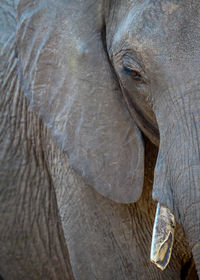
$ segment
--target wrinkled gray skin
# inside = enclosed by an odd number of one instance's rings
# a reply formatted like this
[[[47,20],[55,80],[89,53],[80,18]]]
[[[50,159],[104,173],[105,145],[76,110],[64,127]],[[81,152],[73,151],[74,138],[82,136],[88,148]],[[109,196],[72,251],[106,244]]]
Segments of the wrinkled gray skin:
[[[43,0],[37,1],[21,0],[0,0],[1,97],[0,102],[0,257],[0,273],[4,279],[169,279],[196,279],[191,250],[197,270],[200,276],[200,164],[199,160],[200,102],[200,73],[199,69],[200,55],[200,0],[186,1],[158,1],[151,0],[135,1],[63,1]],[[179,225],[176,230],[175,244],[170,266],[162,273],[149,260],[155,203],[151,199],[152,172],[156,155],[155,147],[146,140],[145,165],[144,177],[144,145],[141,130],[159,149],[154,178],[153,198],[171,209]]]

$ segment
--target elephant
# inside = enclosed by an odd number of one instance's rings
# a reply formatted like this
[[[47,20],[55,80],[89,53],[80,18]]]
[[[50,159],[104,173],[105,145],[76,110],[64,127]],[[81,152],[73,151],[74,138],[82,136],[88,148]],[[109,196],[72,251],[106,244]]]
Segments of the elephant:
[[[2,279],[76,279],[87,280],[102,279],[106,280],[139,279],[197,279],[200,275],[200,166],[199,158],[200,104],[200,33],[200,1],[156,0],[65,0],[0,0],[1,25],[0,48],[1,54],[0,67],[1,71],[0,128],[0,274]],[[175,239],[170,263],[164,271],[159,270],[150,260],[150,250],[155,212],[157,202],[171,212],[176,219]]]

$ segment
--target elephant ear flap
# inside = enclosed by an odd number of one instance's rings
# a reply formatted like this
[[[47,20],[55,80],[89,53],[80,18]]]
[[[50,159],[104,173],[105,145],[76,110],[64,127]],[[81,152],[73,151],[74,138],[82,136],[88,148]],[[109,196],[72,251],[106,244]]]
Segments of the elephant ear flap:
[[[19,74],[23,91],[30,101],[30,107],[44,122],[48,126],[60,148],[68,154],[70,165],[91,185],[101,194],[117,202],[128,203],[138,200],[142,191],[144,171],[144,152],[142,138],[139,130],[131,118],[123,102],[118,84],[113,76],[107,56],[103,46],[101,35],[102,19],[99,6],[101,1],[97,1],[91,5],[86,6],[87,1],[32,1],[20,0],[18,7],[18,22],[17,45],[19,60]]]

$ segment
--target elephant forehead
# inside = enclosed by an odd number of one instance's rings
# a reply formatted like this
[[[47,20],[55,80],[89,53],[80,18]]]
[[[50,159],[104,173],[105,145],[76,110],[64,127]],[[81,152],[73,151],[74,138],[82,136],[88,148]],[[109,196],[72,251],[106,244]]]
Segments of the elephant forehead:
[[[153,81],[154,87],[158,85],[160,91],[160,84],[162,83],[165,88],[170,84],[174,84],[176,80],[180,84],[183,79],[192,86],[200,77],[199,69],[200,53],[200,18],[199,14],[200,8],[200,2],[193,0],[191,4],[186,1],[143,1],[142,3],[138,1],[134,1],[131,9],[127,12],[127,16],[124,16],[118,24],[115,30],[112,42],[111,41],[109,50],[111,56],[120,56],[127,50],[132,51],[133,55],[147,74],[149,79]]]
[[[127,12],[127,16],[123,17],[115,32],[112,43],[112,52],[118,52],[121,47],[134,48],[139,51],[153,51],[155,56],[159,56],[161,54],[170,54],[170,56],[177,56],[177,52],[190,55],[199,52],[200,18],[199,14],[200,6],[200,2],[196,1],[189,2],[187,1],[143,1],[142,3],[138,1],[133,1],[132,8]]]

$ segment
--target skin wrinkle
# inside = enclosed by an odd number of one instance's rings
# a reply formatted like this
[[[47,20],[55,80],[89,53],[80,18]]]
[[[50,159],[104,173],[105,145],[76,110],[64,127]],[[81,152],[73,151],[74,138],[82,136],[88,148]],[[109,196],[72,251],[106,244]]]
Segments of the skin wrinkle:
[[[68,258],[63,258],[59,246],[63,247],[67,256],[64,236],[62,242],[58,242],[59,259],[57,263],[62,263],[62,267],[53,270],[53,265],[49,257],[54,255],[52,249],[56,251],[52,243],[59,235],[54,227],[58,227],[57,220],[57,205],[53,197],[54,189],[48,189],[55,187],[55,191],[59,205],[58,210],[62,220],[62,224],[65,234],[65,239],[69,242],[70,256],[73,261],[74,269],[77,279],[88,278],[88,275],[99,279],[101,275],[100,270],[104,271],[109,280],[118,278],[131,279],[136,278],[145,279],[144,272],[139,268],[144,264],[143,269],[147,274],[149,279],[170,279],[177,278],[181,267],[181,253],[177,253],[178,257],[174,257],[171,265],[167,271],[162,274],[149,264],[149,258],[148,254],[151,240],[151,231],[155,207],[143,207],[151,200],[150,196],[144,194],[140,202],[132,205],[134,212],[131,218],[134,222],[130,232],[135,231],[136,241],[132,237],[131,241],[127,238],[124,244],[121,235],[116,232],[113,234],[110,228],[111,221],[113,224],[113,228],[121,230],[119,222],[123,215],[128,219],[127,211],[127,207],[112,202],[100,196],[84,183],[81,178],[68,167],[68,159],[60,148],[55,145],[53,138],[51,141],[51,134],[46,132],[43,126],[39,124],[35,115],[29,112],[30,116],[28,119],[25,115],[25,124],[21,123],[27,133],[20,133],[19,141],[17,145],[24,147],[25,151],[25,155],[28,159],[28,163],[23,163],[28,167],[22,170],[22,176],[23,182],[27,183],[26,179],[32,181],[31,193],[29,198],[29,187],[26,183],[23,205],[27,201],[30,206],[28,209],[27,221],[24,220],[26,216],[21,216],[24,228],[31,217],[32,218],[30,229],[33,230],[34,221],[39,229],[36,233],[33,246],[33,253],[39,261],[43,254],[48,263],[45,266],[52,268],[52,278],[56,278],[62,269],[66,272],[66,263],[68,263]],[[44,84],[40,92],[40,85],[35,85],[34,90],[39,93],[39,97],[42,97],[46,109],[49,103],[45,99]],[[22,116],[27,113],[27,105],[21,109]],[[40,130],[44,142],[37,138],[38,130]],[[48,122],[50,117],[47,113],[44,117],[44,121]],[[51,215],[56,219],[48,223]],[[39,75],[43,74],[44,67],[41,67]],[[69,204],[69,196],[73,193],[72,199]],[[119,270],[119,275],[111,270]],[[59,155],[64,157],[62,164]],[[128,221],[122,229],[129,226]],[[45,45],[45,50],[49,51],[49,47]],[[33,82],[37,83],[35,74]],[[32,60],[34,55],[27,56]],[[67,27],[63,22],[63,30]],[[35,31],[29,28],[28,32],[33,32]],[[64,169],[68,173],[65,178]],[[177,251],[184,245],[180,244]],[[60,102],[65,104],[65,98]],[[35,267],[36,275],[39,270]],[[48,79],[48,86],[52,79]],[[18,133],[16,129],[13,137]],[[115,210],[111,211],[111,204]],[[19,114],[17,109],[14,114]],[[37,101],[36,106],[41,105]],[[37,215],[37,209],[41,215]],[[26,207],[23,208],[24,215]],[[23,51],[21,55],[26,55]],[[21,98],[24,93],[20,93]],[[38,207],[33,207],[35,203]],[[41,246],[36,241],[41,242]],[[6,270],[10,273],[10,268]],[[108,70],[105,66],[104,71]],[[52,111],[52,105],[49,110]],[[41,279],[40,275],[36,277]],[[115,9],[117,14],[118,8]],[[76,10],[78,15],[79,9]],[[132,143],[127,140],[128,144]],[[67,141],[65,137],[63,141]],[[97,160],[97,156],[93,159]],[[69,179],[70,175],[73,179]],[[73,181],[69,184],[69,180]],[[113,174],[117,177],[118,174]],[[49,67],[53,65],[48,64]],[[103,259],[108,256],[106,260]],[[42,53],[39,62],[42,57]]]
[[[105,213],[108,217],[109,220],[110,218],[109,210],[107,209],[105,209]],[[108,229],[112,228],[106,224],[105,228]],[[105,200],[101,200],[104,201],[104,207],[103,205],[104,209],[106,205],[105,204],[106,201]],[[100,206],[100,204],[95,201],[95,204],[98,205],[99,205],[98,209]],[[145,252],[145,257],[146,255],[147,254],[148,254],[146,250]],[[153,214],[152,217],[152,222],[150,223],[153,223]],[[139,257],[140,256],[139,253],[139,251],[137,256]],[[123,254],[125,254],[126,250],[125,249]],[[156,276],[154,275],[155,277],[151,279],[155,279]],[[143,220],[145,220],[145,217],[143,217]],[[116,204],[113,204],[113,206],[115,205],[116,207]],[[113,213],[114,213],[117,211],[115,210]],[[150,234],[149,238],[151,236]],[[105,239],[104,243],[106,241]],[[99,220],[98,223],[100,222]],[[131,229],[132,231],[132,226]],[[139,231],[139,226],[138,229]],[[116,237],[117,239],[117,234]],[[121,271],[120,274],[121,276]],[[158,275],[157,277],[159,277]],[[125,209],[125,206],[124,207]],[[134,216],[133,217],[134,219]],[[142,226],[142,223],[141,224]],[[68,226],[69,228],[69,225]]]
[[[127,25],[125,29],[121,23],[120,28],[116,28],[115,36],[110,43],[109,39],[106,39],[113,48],[108,50],[117,65],[120,61],[120,48],[130,48],[130,44],[135,49],[140,52],[145,59],[145,71],[151,78],[152,74],[158,73],[159,78],[151,90],[152,94],[158,99],[157,104],[163,102],[162,106],[157,106],[155,111],[161,135],[160,149],[165,159],[167,168],[163,173],[162,178],[158,176],[158,180],[157,185],[170,181],[174,199],[177,204],[175,205],[178,211],[176,211],[177,217],[183,213],[178,214],[179,209],[183,208],[179,203],[179,194],[176,185],[174,181],[178,183],[181,172],[187,166],[191,166],[192,162],[198,162],[198,153],[196,157],[194,153],[198,148],[198,125],[195,120],[198,116],[194,106],[190,107],[192,103],[199,101],[197,93],[193,91],[195,86],[198,90],[198,83],[194,82],[199,78],[195,68],[196,63],[192,63],[199,55],[199,50],[194,48],[199,44],[195,36],[198,27],[199,19],[193,23],[193,31],[190,30],[192,24],[185,24],[191,17],[193,11],[198,9],[197,1],[192,4],[188,13],[186,11],[188,7],[185,3],[177,8],[171,13],[170,20],[158,12],[161,7],[161,2],[157,3],[154,1],[148,1],[147,7],[143,11],[142,4],[139,13],[131,18],[132,14],[130,12],[131,24],[126,16],[125,20]],[[158,92],[159,87],[167,83],[170,85],[166,92]],[[184,21],[173,23],[174,18],[182,15],[185,14]],[[160,195],[166,201],[161,189],[156,188],[161,194],[155,196],[159,201]],[[162,64],[160,53],[163,52],[166,63]],[[189,47],[191,41],[195,44],[192,53]],[[188,69],[190,74],[190,81],[188,78],[184,69]],[[180,151],[180,154],[175,158],[175,150]],[[163,36],[160,37],[160,30],[164,28]],[[193,146],[188,149],[186,147],[186,143]],[[140,119],[139,126],[144,131]],[[117,54],[116,59],[113,55],[113,52]],[[168,144],[166,141],[166,135],[168,135]],[[190,202],[184,200],[185,205]],[[190,114],[194,111],[195,117]],[[145,33],[149,39],[144,38]],[[194,123],[191,127],[192,117]],[[191,197],[191,204],[194,198],[194,197]],[[177,41],[178,37],[182,41]],[[151,64],[150,58],[154,62]],[[155,66],[159,71],[155,71]],[[193,192],[189,195],[194,196]],[[159,33],[159,37],[155,36]],[[192,175],[190,177],[192,183]],[[138,17],[137,21],[134,19]],[[192,91],[194,93],[191,97]],[[183,83],[183,77],[185,78]]]
[[[184,215],[183,224],[185,224],[185,221],[187,217],[186,212],[187,214],[188,210],[194,206],[196,206],[196,204],[199,205],[200,201],[199,199],[198,201],[194,202],[186,208],[183,215]],[[199,225],[195,224],[189,227],[191,228],[188,230],[188,233],[194,233],[194,228],[198,226]],[[188,215],[189,217],[190,219],[190,215]],[[197,240],[196,244],[198,242]]]
[[[165,151],[165,157],[167,158],[170,151],[173,147],[173,143],[172,142],[168,150],[169,151]],[[176,109],[177,106],[174,106],[175,111],[177,116],[178,116],[178,115],[177,111],[178,112]],[[182,118],[182,114],[179,114],[179,116],[181,116]],[[167,99],[164,103],[167,104],[167,101],[166,103]],[[174,139],[174,144],[176,140],[177,139]],[[186,132],[184,129],[183,132]],[[187,138],[188,138],[187,134],[186,137]],[[170,100],[173,101],[173,99]],[[174,102],[173,103],[174,105]],[[192,138],[193,140],[193,137]],[[198,148],[198,145],[197,146]]]
[[[46,229],[46,232],[52,233],[54,237],[52,240],[49,234],[44,237],[45,229],[49,227],[49,223],[56,214],[50,216],[50,212],[46,215],[45,208],[46,200],[51,203],[53,193],[47,191],[47,195],[42,202],[41,195],[44,195],[43,190],[45,191],[46,185],[44,177],[45,169],[43,165],[36,155],[36,146],[33,145],[38,142],[33,135],[37,135],[30,125],[30,121],[34,121],[34,117],[27,117],[27,105],[24,99],[23,94],[20,90],[16,74],[16,63],[10,63],[5,73],[9,77],[6,81],[3,86],[7,93],[0,101],[4,104],[0,104],[1,110],[5,105],[7,109],[7,114],[3,116],[3,120],[1,123],[0,135],[2,148],[0,153],[2,165],[0,169],[4,177],[8,175],[8,183],[5,179],[1,193],[1,209],[4,210],[0,212],[2,222],[0,227],[1,235],[1,252],[3,252],[3,259],[1,253],[1,273],[5,274],[4,268],[7,276],[11,275],[13,270],[14,278],[26,279],[21,275],[28,273],[30,279],[41,278],[41,273],[49,276],[48,279],[56,278],[55,270],[59,267],[58,263],[60,263],[60,269],[67,278],[70,274],[66,273],[66,254],[60,253],[59,243],[55,246],[57,238],[53,227],[51,227],[51,231]],[[51,248],[59,252],[54,260],[54,268],[51,268],[48,251],[51,257]],[[12,267],[13,261],[8,260],[14,251],[17,259],[15,266],[10,270],[8,264]],[[3,173],[7,163],[13,172],[7,175]],[[46,254],[46,259],[49,264],[49,269],[46,265],[41,269],[42,264],[41,259],[42,255],[44,262]],[[16,59],[13,51],[11,54],[11,61]],[[41,218],[43,212],[45,224],[41,224]],[[49,238],[52,247],[46,246]],[[31,263],[35,255],[38,261]],[[5,251],[6,245],[9,252],[6,256]],[[44,190],[38,188],[41,184]],[[49,211],[53,205],[49,204]],[[8,130],[10,134],[4,135]],[[35,277],[30,273],[34,271]],[[30,189],[31,183],[34,188]],[[40,207],[41,202],[45,203]],[[38,127],[35,126],[36,132]],[[24,255],[21,256],[22,250]],[[29,182],[32,178],[32,183]],[[28,250],[29,254],[25,251]],[[12,212],[15,212],[14,216]]]
[[[194,147],[197,147],[195,146],[194,145],[194,139],[193,141],[194,137],[191,135],[193,134],[189,134],[193,137],[189,137],[193,140],[192,141]],[[190,165],[189,162],[188,165]],[[188,139],[188,136],[187,137]],[[198,143],[198,142],[197,141],[197,143]],[[197,146],[198,147],[198,144]],[[188,156],[187,157],[188,159]],[[180,170],[180,172],[181,172],[181,171]]]
[[[176,190],[175,194],[177,195],[174,197],[177,202],[179,201],[180,202],[178,198],[179,196],[178,197],[178,192],[177,185],[178,187],[178,182],[181,176],[185,170],[181,170],[180,169],[179,174],[176,175],[176,180],[177,181],[173,182],[173,189]],[[190,167],[186,168],[185,169],[191,168],[191,165],[187,165]],[[172,179],[174,177],[173,174],[171,174]],[[171,172],[169,173],[174,173],[172,171],[173,171],[172,169]]]
[[[199,145],[200,141],[198,140],[200,140],[198,135],[199,135],[197,131],[198,131],[197,128],[197,127],[196,123],[195,118],[193,113],[192,115],[194,126],[196,133],[196,137],[197,141],[196,145],[194,145],[194,141],[193,140],[193,144],[194,149],[196,146],[197,150],[196,152],[199,156],[200,158],[200,149],[198,143]]]

